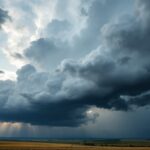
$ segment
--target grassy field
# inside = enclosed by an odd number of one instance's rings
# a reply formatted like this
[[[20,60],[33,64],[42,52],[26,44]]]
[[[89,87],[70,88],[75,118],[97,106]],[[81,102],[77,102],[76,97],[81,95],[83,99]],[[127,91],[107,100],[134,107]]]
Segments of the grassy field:
[[[67,144],[55,143],[33,142],[19,142],[13,141],[15,142],[9,141],[1,141],[0,144],[0,150],[150,150],[150,147],[132,147],[116,146],[93,146],[78,144]]]

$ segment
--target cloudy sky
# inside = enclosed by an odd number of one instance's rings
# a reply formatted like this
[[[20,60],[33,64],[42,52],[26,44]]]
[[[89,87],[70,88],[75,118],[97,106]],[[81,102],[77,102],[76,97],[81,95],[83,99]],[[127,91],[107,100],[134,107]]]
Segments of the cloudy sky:
[[[150,0],[45,0],[32,0],[28,1],[20,0],[0,0],[0,136],[18,136],[29,137],[76,138],[82,137],[91,138],[150,138],[150,59]]]

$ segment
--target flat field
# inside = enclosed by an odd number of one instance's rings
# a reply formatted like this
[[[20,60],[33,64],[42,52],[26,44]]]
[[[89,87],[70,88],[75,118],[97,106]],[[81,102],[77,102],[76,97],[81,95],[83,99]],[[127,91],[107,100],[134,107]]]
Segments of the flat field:
[[[13,141],[15,142],[11,141],[1,141],[0,144],[0,150],[150,150],[150,147],[129,147],[119,146],[121,147],[117,146],[118,147],[114,146],[92,146],[76,144],[67,144],[55,143],[33,142],[19,142]]]

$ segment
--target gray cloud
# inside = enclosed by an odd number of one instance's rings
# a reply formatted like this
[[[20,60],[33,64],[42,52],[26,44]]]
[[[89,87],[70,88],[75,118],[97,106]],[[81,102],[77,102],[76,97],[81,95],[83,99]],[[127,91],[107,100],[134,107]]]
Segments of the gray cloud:
[[[101,40],[100,35],[100,29],[108,22],[112,20],[117,17],[118,17],[118,13],[120,13],[120,15],[126,13],[127,10],[129,14],[130,12],[130,8],[128,8],[129,4],[132,6],[133,1],[129,0],[125,1],[113,0],[115,1],[107,0],[103,1],[99,0],[94,0],[87,13],[88,15],[87,22],[87,26],[81,32],[80,36],[76,36],[75,39],[75,45],[77,45],[77,47],[75,49],[81,48],[82,50],[80,55],[83,56],[88,52],[89,52],[94,49],[96,49],[98,45],[99,45]]]
[[[8,19],[10,19],[10,18],[7,11],[4,10],[0,8],[0,27],[1,29],[1,25]]]
[[[24,54],[26,59],[31,63],[35,65],[39,65],[43,68],[49,69],[53,69],[63,60],[67,58],[78,59],[82,58],[92,50],[97,48],[100,44],[101,39],[100,34],[100,29],[108,22],[113,19],[117,17],[119,11],[120,15],[126,11],[130,13],[130,8],[127,7],[132,5],[133,1],[129,0],[122,2],[118,0],[114,0],[113,2],[110,0],[103,1],[99,0],[90,0],[86,1],[82,0],[77,3],[81,2],[80,3],[80,7],[75,11],[79,14],[78,18],[82,18],[81,22],[85,20],[84,26],[81,30],[77,35],[74,30],[79,30],[81,25],[79,22],[76,28],[74,21],[69,10],[68,11],[69,5],[68,0],[62,3],[60,0],[56,6],[57,13],[63,18],[53,19],[46,27],[43,32],[44,35],[43,38],[37,40],[31,43],[30,47],[25,50]],[[43,58],[40,56],[43,55]]]
[[[4,71],[0,70],[0,74],[4,74]]]
[[[24,59],[24,56],[22,54],[18,53],[15,53],[11,54],[11,56],[17,59]]]
[[[24,53],[25,57],[29,59],[31,63],[33,63],[35,65],[39,65],[39,66],[44,68],[45,69],[51,69],[51,70],[55,68],[60,62],[60,60],[64,59],[65,57],[66,59],[69,54],[69,52],[65,49],[68,49],[68,47],[64,45],[66,44],[62,42],[57,43],[57,41],[50,39],[41,38],[36,41],[33,41],[28,49],[26,49]]]
[[[64,38],[65,34],[67,34],[68,30],[70,30],[71,26],[67,20],[60,20],[54,19],[56,20],[52,20],[47,26],[45,30],[45,35],[46,33],[47,37],[57,38],[55,39],[60,38],[60,39]]]
[[[3,99],[0,111],[1,121],[22,122],[40,125],[61,126],[78,126],[85,123],[90,119],[87,116],[86,112],[90,107],[95,106],[101,108],[127,111],[133,108],[132,106],[145,106],[150,104],[149,97],[147,93],[150,88],[150,74],[149,67],[150,63],[149,56],[149,27],[150,23],[148,20],[149,9],[147,8],[150,0],[142,0],[138,1],[137,0],[136,11],[132,16],[122,16],[122,19],[107,24],[101,29],[103,43],[85,57],[78,61],[67,59],[61,62],[61,63],[53,73],[43,72],[39,72],[36,68],[31,65],[24,66],[16,72],[18,76],[17,81],[2,81],[0,85],[7,94],[6,96],[3,90],[0,94]],[[25,55],[37,62],[39,60],[45,65],[49,65],[48,59],[56,59],[55,54],[50,58],[51,52],[52,51],[58,50],[57,54],[59,55],[60,45],[48,39],[41,39],[32,43],[30,48],[26,50]]]

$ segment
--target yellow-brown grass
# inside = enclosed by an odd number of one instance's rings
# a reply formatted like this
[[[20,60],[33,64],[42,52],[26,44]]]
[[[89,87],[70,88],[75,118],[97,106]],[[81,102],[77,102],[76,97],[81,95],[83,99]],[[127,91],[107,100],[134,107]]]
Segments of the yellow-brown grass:
[[[66,144],[50,143],[34,142],[10,142],[6,141],[2,142],[1,140],[0,145],[0,150],[150,150],[150,148],[146,147],[116,147],[108,147],[92,146],[86,146],[74,144]]]

